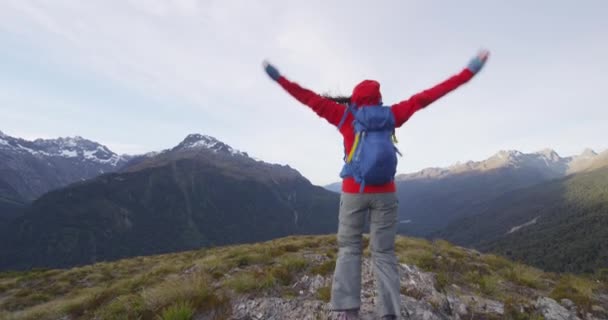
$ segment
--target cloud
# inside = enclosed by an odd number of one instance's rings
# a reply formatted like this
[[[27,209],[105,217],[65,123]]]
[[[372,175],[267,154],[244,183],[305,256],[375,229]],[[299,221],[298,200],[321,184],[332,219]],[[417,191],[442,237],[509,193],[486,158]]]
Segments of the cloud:
[[[86,129],[103,143],[104,139],[121,149],[162,148],[178,142],[187,132],[209,133],[264,160],[291,164],[316,183],[335,181],[341,160],[341,139],[337,131],[279,89],[261,70],[260,62],[267,57],[290,78],[316,91],[348,94],[356,83],[365,78],[380,79],[386,103],[396,102],[433,85],[459,70],[479,46],[486,45],[495,52],[486,71],[470,84],[424,111],[398,132],[407,155],[399,166],[399,172],[486,156],[499,148],[520,148],[521,141],[535,130],[541,132],[528,146],[572,149],[607,133],[605,127],[582,119],[608,117],[601,94],[601,84],[608,67],[605,58],[608,48],[603,38],[608,27],[596,4],[587,6],[549,2],[531,5],[522,0],[507,4],[475,0],[467,4],[408,1],[306,1],[158,0],[56,1],[8,0],[0,4],[0,37],[14,37],[32,47],[27,55],[45,60],[59,73],[74,69],[86,76],[76,77],[73,89],[48,93],[36,85],[16,91],[22,98],[8,95],[14,86],[4,86],[3,109],[11,112],[3,119],[50,118],[32,123],[31,132]],[[121,90],[122,95],[131,95],[122,105],[105,99],[81,88],[100,84]],[[103,119],[119,118],[110,128],[99,125],[89,114],[102,114],[110,103],[112,112]],[[47,103],[35,110],[64,109],[63,113],[36,115],[20,108]],[[581,121],[594,129],[579,131]],[[18,125],[2,124],[14,128]]]

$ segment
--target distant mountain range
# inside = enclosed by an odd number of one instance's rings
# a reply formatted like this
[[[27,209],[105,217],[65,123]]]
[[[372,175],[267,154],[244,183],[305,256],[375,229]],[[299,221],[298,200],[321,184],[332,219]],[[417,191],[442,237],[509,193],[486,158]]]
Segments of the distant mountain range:
[[[33,141],[12,137],[0,132],[0,203],[4,199],[20,202],[30,202],[48,191],[65,186],[71,183],[88,179],[104,173],[115,171],[128,162],[132,157],[118,155],[99,143],[79,137],[51,139],[37,139]]]
[[[139,255],[176,251],[223,244],[260,241],[292,234],[326,233],[335,232],[337,224],[338,195],[313,185],[292,168],[255,160],[210,136],[195,134],[188,136],[176,147],[157,153],[132,158],[123,165],[120,171],[70,185],[47,193],[23,210],[23,214],[11,222],[5,229],[0,243],[0,269],[20,269],[34,267],[64,267]]]
[[[537,152],[527,154],[516,150],[500,151],[488,159],[481,161],[471,161],[456,164],[447,168],[430,168],[411,174],[403,174],[396,177],[397,181],[403,181],[425,179],[439,179],[454,175],[479,172],[486,172],[508,167],[513,168],[526,168],[537,169],[541,175],[550,178],[563,176],[568,174],[583,171],[592,168],[597,161],[608,157],[608,152],[600,156],[591,149],[585,149],[580,155],[565,157],[560,157],[553,149],[545,149]]]
[[[578,156],[562,157],[549,148],[541,151],[527,154],[517,151],[501,151],[484,161],[470,161],[445,168],[430,168],[414,173],[397,175],[396,180],[400,205],[401,233],[411,235],[428,237],[460,218],[479,213],[475,208],[508,192],[527,187],[543,182],[564,177],[570,174],[586,171],[601,167],[608,162],[608,150],[599,154],[588,148]],[[325,186],[329,191],[340,191],[340,182]]]
[[[486,160],[475,162],[471,161],[446,168],[429,168],[416,173],[400,175],[396,177],[400,202],[400,233],[431,238],[443,238],[461,245],[499,253],[552,271],[589,272],[608,265],[608,232],[605,227],[608,223],[608,150],[599,154],[587,148],[578,156],[561,157],[553,150],[547,149],[535,153],[525,154],[518,151],[501,151]],[[333,184],[328,188],[335,191],[339,184]]]
[[[414,174],[400,175],[396,178],[400,203],[401,220],[410,220],[410,223],[402,225],[401,231],[407,234],[427,237],[459,218],[477,214],[478,208],[504,194],[516,190],[563,177],[567,175],[600,167],[608,162],[608,151],[598,154],[588,149],[576,157],[560,157],[554,150],[544,150],[539,152],[527,154],[516,151],[501,151],[486,160],[477,162],[470,161],[447,168],[431,168]]]
[[[29,141],[0,134],[0,268],[64,267],[132,256],[243,242],[255,242],[296,233],[334,233],[337,225],[338,194],[313,185],[292,168],[256,160],[211,136],[192,133],[173,148],[136,156],[118,155],[101,144],[79,137]],[[583,272],[597,269],[608,262],[603,252],[608,252],[606,234],[600,227],[605,225],[608,209],[608,152],[597,153],[589,149],[576,156],[562,157],[551,149],[528,154],[517,151],[501,151],[486,160],[461,163],[445,168],[429,168],[416,173],[397,175],[396,180],[400,202],[400,233],[431,238],[441,237],[459,244],[496,252],[539,266],[547,270]],[[339,192],[340,183],[326,187]]]

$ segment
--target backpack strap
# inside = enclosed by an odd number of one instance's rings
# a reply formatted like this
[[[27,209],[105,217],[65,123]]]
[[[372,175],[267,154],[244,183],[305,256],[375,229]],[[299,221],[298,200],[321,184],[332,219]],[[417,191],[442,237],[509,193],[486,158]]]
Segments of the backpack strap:
[[[349,103],[345,109],[344,113],[337,127],[338,129],[339,130],[340,130],[344,123],[349,113],[353,114],[354,117],[355,115],[356,106],[355,104],[351,104]]]
[[[395,130],[393,130],[392,137],[392,139],[396,153],[401,157],[403,157],[402,153],[400,151],[397,147],[396,145],[398,144],[398,140],[396,136]]]
[[[361,133],[358,133],[355,135],[355,139],[350,151],[347,157],[346,162],[346,163],[350,163],[351,162],[357,148],[359,144]]]

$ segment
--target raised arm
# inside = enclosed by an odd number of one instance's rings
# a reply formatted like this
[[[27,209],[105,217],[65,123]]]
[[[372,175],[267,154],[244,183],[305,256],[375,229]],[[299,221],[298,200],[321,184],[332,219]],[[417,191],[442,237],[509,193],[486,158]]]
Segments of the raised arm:
[[[279,83],[280,86],[301,103],[311,108],[316,114],[325,119],[334,126],[337,126],[341,120],[346,108],[345,106],[327,98],[323,97],[312,91],[302,87],[296,83],[290,81],[279,73],[275,67],[264,61],[264,68],[270,78]]]
[[[470,80],[476,73],[480,71],[487,60],[489,53],[488,51],[482,51],[471,60],[468,66],[459,73],[453,76],[439,84],[431,88],[416,94],[404,101],[398,103],[392,106],[392,111],[395,117],[396,127],[400,127],[402,125],[416,112],[422,109]]]

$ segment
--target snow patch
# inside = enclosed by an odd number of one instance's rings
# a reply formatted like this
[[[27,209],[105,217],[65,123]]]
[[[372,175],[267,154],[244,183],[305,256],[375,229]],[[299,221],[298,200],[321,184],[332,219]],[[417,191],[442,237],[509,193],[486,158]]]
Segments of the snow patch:
[[[215,153],[222,152],[228,153],[233,156],[237,155],[244,156],[249,156],[245,153],[235,149],[211,136],[205,135],[196,134],[192,134],[187,136],[180,146],[184,149],[198,149],[202,148],[207,149]]]
[[[188,148],[197,148],[202,147],[211,149],[211,148],[215,147],[218,143],[217,141],[199,140],[185,147]]]
[[[33,155],[39,155],[48,156],[52,156],[52,155],[43,151],[40,151],[36,150],[26,147],[23,146],[19,144],[16,146],[20,149],[30,153]]]
[[[71,157],[77,157],[78,155],[78,153],[74,150],[64,150],[66,149],[62,150],[61,151],[60,155],[64,157],[70,158]]]
[[[536,217],[530,221],[527,222],[521,225],[513,227],[506,233],[509,234],[510,234],[519,230],[523,228],[527,227],[536,223],[539,217]]]

